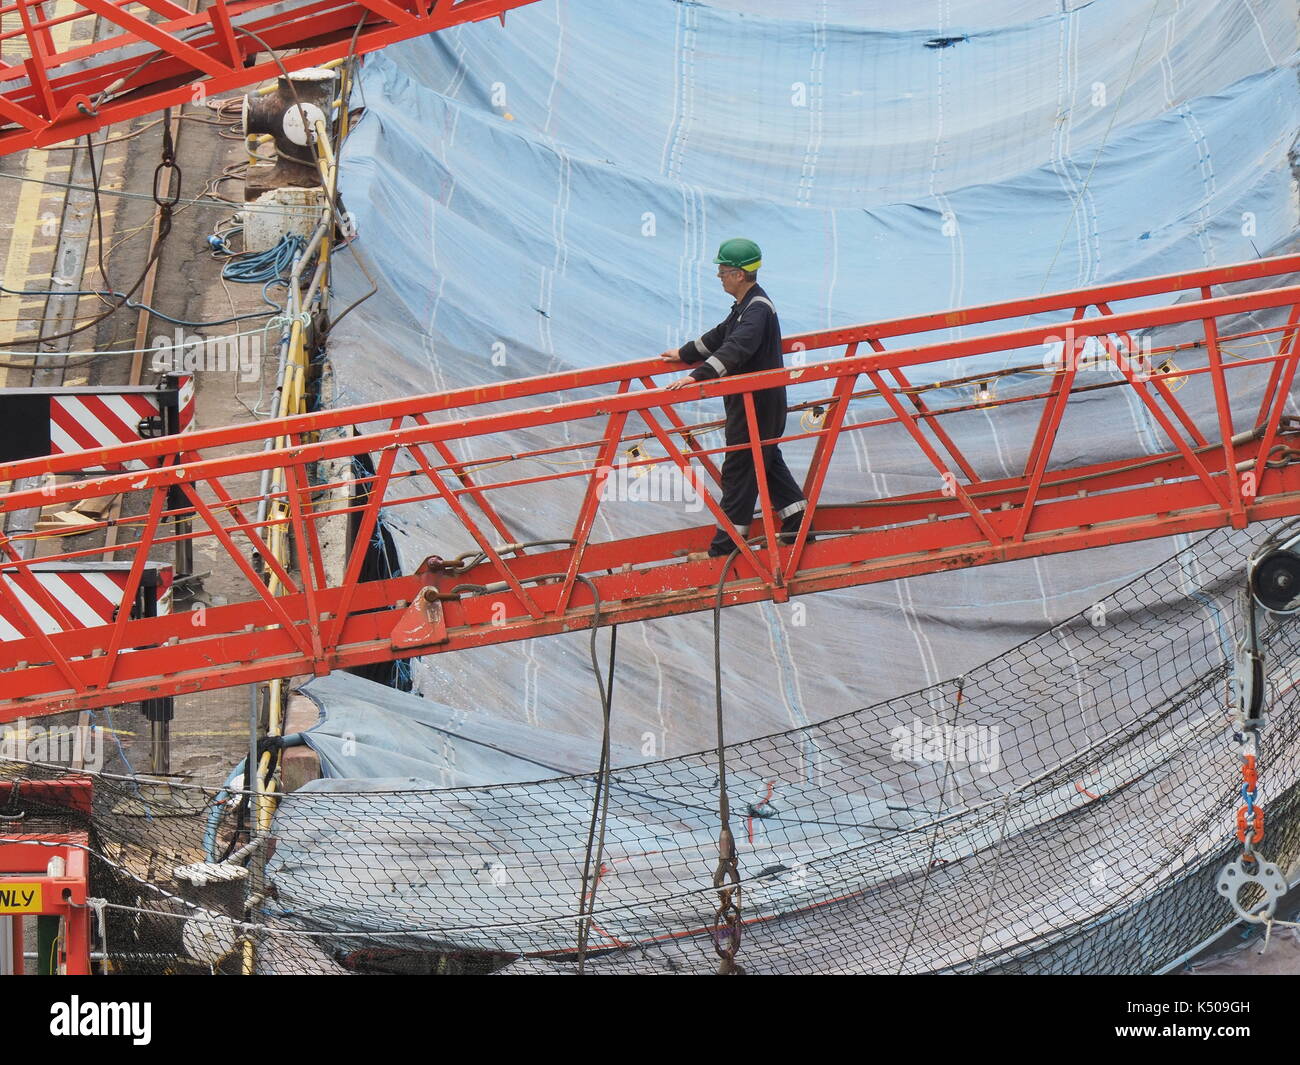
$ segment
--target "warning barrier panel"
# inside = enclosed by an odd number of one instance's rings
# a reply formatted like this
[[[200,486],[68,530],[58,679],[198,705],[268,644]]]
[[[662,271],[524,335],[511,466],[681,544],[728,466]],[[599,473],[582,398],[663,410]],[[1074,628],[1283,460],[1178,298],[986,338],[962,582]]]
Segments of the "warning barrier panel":
[[[43,607],[22,587],[13,568],[0,567],[0,642],[25,638],[24,627],[34,620],[45,634],[109,625],[116,620],[133,567],[127,562],[79,563],[38,562],[29,569],[37,583],[49,597]],[[150,562],[145,564],[131,617],[153,617],[170,613],[172,601],[173,568],[169,565]],[[61,608],[63,616],[46,609],[54,604]]]
[[[147,469],[151,464],[147,458],[105,462],[87,453],[172,433],[186,432],[192,425],[195,410],[193,376],[168,376],[160,386],[133,386],[0,389],[0,463],[52,455],[85,455],[81,472],[122,472]]]

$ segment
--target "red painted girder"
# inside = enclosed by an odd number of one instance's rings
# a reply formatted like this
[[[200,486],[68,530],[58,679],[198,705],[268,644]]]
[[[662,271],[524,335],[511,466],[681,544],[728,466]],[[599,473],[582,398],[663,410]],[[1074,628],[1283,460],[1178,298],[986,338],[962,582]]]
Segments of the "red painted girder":
[[[679,390],[673,402],[823,381],[1022,347],[1038,349],[1069,326],[1079,338],[1300,304],[1300,284],[1144,310],[897,349],[847,358],[831,353],[807,365],[708,381]],[[462,411],[511,399],[577,390],[665,372],[665,363],[656,359],[502,382],[413,398],[376,403],[184,434],[187,453],[281,436],[299,436],[452,410]],[[288,450],[294,457],[315,461],[408,444],[485,435],[661,406],[666,401],[657,391],[633,392],[366,433],[358,437],[298,445]],[[233,474],[259,471],[267,465],[267,452],[258,451],[242,455],[57,486],[0,497],[0,512],[100,495]],[[174,455],[177,444],[164,437],[116,447],[0,465],[0,481],[78,470],[93,457],[96,464]],[[802,335],[822,347],[836,344],[847,334],[851,342],[874,331],[872,326]],[[1300,257],[1290,257],[1293,266],[1300,271]]]
[[[1168,456],[1137,468],[1127,468],[1118,460],[1056,473],[1042,491],[1042,498],[1075,502],[1079,477],[1089,476],[1096,492],[1105,490],[1108,507],[1116,502],[1115,488],[1159,489],[1157,481],[1166,483],[1187,476],[1186,465],[1179,456]],[[902,525],[914,528],[917,524],[961,515],[956,500],[937,498],[932,493],[908,495],[867,504],[829,506],[823,529],[859,528],[866,532]],[[671,556],[671,550],[700,547],[706,540],[709,526],[696,526],[665,533],[619,541],[620,546],[590,545],[596,564],[607,567],[614,561],[639,564]],[[273,620],[267,612],[235,606],[208,608],[204,616],[205,627],[224,632],[222,619],[229,618],[232,633],[249,623],[263,624]],[[992,511],[1014,506],[1026,494],[1022,480],[1013,478],[984,482],[983,502]],[[555,551],[513,559],[513,567],[521,578],[541,574],[570,556],[568,551]],[[104,642],[89,629],[72,630],[63,645],[68,655],[89,655]],[[0,667],[37,659],[35,646],[29,642],[0,643]],[[174,634],[172,626],[163,622],[136,621],[143,643],[158,642]],[[486,564],[466,576],[466,581],[492,571]],[[394,580],[416,578],[391,578],[383,583],[387,593],[395,590]],[[1246,457],[1257,454],[1257,444],[1241,449]],[[1178,499],[1184,507],[1195,497],[1186,493]],[[1081,517],[1072,511],[1062,519],[1067,523]],[[1092,509],[1092,496],[1077,504]],[[1050,530],[1035,526],[1035,534],[1042,535]],[[673,575],[659,572],[659,580],[671,579]],[[1114,521],[1118,512],[1110,511],[1107,518]],[[651,585],[662,591],[667,585]],[[1268,471],[1271,479],[1278,471]],[[424,587],[418,579],[414,587]]]
[[[940,507],[931,501],[892,513],[878,505],[826,507],[823,529],[862,527],[862,533],[824,538],[804,547],[803,570],[787,577],[790,596],[938,572],[1219,528],[1230,523],[1226,509],[1208,502],[1198,481],[1140,485],[1118,490],[1103,476],[1109,464],[1068,471],[1071,477],[1097,472],[1099,494],[1080,499],[1071,494],[1039,509],[1039,526],[1026,541],[992,546],[982,541],[970,517],[957,516],[890,528],[872,527]],[[72,695],[53,666],[18,666],[39,653],[31,639],[0,644],[0,668],[7,671],[0,721],[315,672],[322,663],[303,652],[298,641],[280,627],[262,602],[207,608],[200,631],[185,614],[130,622],[134,651],[117,662],[117,680],[107,689]],[[509,591],[442,603],[447,641],[436,645],[393,648],[391,638],[410,602],[430,580],[409,576],[357,584],[340,638],[326,649],[325,667],[340,668],[588,629],[593,618],[591,593],[582,583],[574,586],[569,611],[562,617],[529,618]],[[701,550],[713,534],[710,526],[586,546],[584,564],[603,601],[601,624],[651,619],[711,609],[723,560],[699,560],[605,575],[596,571],[666,558],[683,549]],[[1300,464],[1267,471],[1264,490],[1246,510],[1251,523],[1300,515]],[[107,645],[112,625],[61,633],[53,638],[65,655],[89,655]],[[517,576],[563,571],[573,552],[562,550],[518,557],[511,564]],[[734,580],[724,596],[725,606],[771,599],[771,589],[757,580]],[[278,604],[295,620],[305,620],[305,595],[282,596]],[[989,511],[989,521],[1003,533],[1012,531],[1020,511]],[[327,614],[337,609],[342,590],[333,588],[317,591],[317,608]],[[1154,477],[1188,476],[1179,458],[1151,468]],[[529,587],[544,609],[559,595],[559,584]],[[456,584],[496,577],[486,564],[455,579]],[[1255,458],[1254,446],[1239,449],[1241,459]],[[505,606],[505,622],[493,620],[499,602]],[[174,646],[150,647],[169,639],[183,640]],[[1290,434],[1287,444],[1300,447],[1300,436]]]
[[[8,30],[0,39],[24,38],[33,60],[0,68],[0,155],[88,134],[108,125],[194,100],[199,85],[206,94],[214,95],[247,87],[277,76],[282,69],[295,70],[345,57],[351,50],[361,55],[413,37],[498,16],[537,0],[317,0],[276,13],[277,0],[215,0],[202,11],[191,15],[178,5],[156,0],[148,5],[160,14],[156,21],[144,21],[125,0],[85,0],[67,5],[74,11],[53,19],[53,0],[8,0],[0,5],[0,21]],[[97,41],[55,50],[52,35],[98,15],[119,25],[123,31]],[[275,62],[265,48],[297,50]],[[244,67],[245,57],[261,53],[255,65]],[[111,88],[113,94],[94,105],[94,99]],[[355,32],[363,18],[367,22],[352,45]]]
[[[363,511],[358,543],[366,544],[381,503],[388,508],[402,503],[392,474],[398,451],[407,450],[480,547],[492,542],[452,493],[451,476],[435,473],[420,449],[432,444],[442,461],[455,462],[452,442],[524,428],[604,418],[603,459],[633,413],[647,420],[672,461],[685,461],[658,414],[691,397],[751,392],[775,384],[827,381],[842,401],[856,381],[940,360],[1023,347],[1038,348],[1049,336],[1110,337],[1177,321],[1203,323],[1213,341],[1218,318],[1267,308],[1290,308],[1252,439],[1045,472],[1063,403],[1046,404],[1027,476],[977,481],[970,474],[955,499],[933,492],[819,509],[814,513],[817,531],[854,530],[782,550],[746,549],[724,601],[732,604],[1300,514],[1300,484],[1291,468],[1266,469],[1259,441],[1293,447],[1299,434],[1279,419],[1295,370],[1300,285],[1208,299],[1209,286],[1248,277],[1279,278],[1300,266],[1299,256],[790,338],[789,348],[849,344],[802,367],[705,383],[673,392],[628,390],[633,380],[674,371],[653,360],[499,384],[0,467],[1,480],[86,465],[152,457],[163,467],[0,496],[0,512],[144,488],[153,494],[141,537],[148,548],[169,486],[180,485],[197,510],[201,535],[211,535],[247,575],[254,598],[206,610],[201,626],[186,616],[130,621],[0,643],[0,720],[577,630],[593,623],[592,597],[582,573],[602,597],[601,623],[653,618],[709,608],[722,562],[682,562],[682,552],[700,549],[712,534],[710,525],[606,543],[592,543],[593,497],[589,488],[574,524],[576,547],[505,558],[487,549],[488,560],[455,579],[439,574],[360,582],[361,550],[354,550],[340,585],[328,588],[304,499],[288,499],[297,555],[311,580],[303,591],[281,571],[289,594],[273,599],[251,571],[240,549],[265,550],[245,514],[215,508],[231,503],[221,479],[271,468],[284,468],[289,488],[306,484],[306,464],[328,458],[377,455],[371,502]],[[948,329],[955,321],[1020,323],[1026,312],[1071,309],[1071,317],[1054,324],[885,352],[877,338]],[[1198,299],[1112,315],[1108,303],[1196,286]],[[809,484],[820,484],[845,427],[837,412],[820,435]],[[943,461],[918,433],[926,405],[893,403],[893,419],[934,460],[937,478]],[[1231,427],[1225,375],[1253,362],[1210,360],[1219,430]],[[447,593],[452,583],[501,583],[502,590],[436,601],[426,591],[414,613],[405,607],[427,587]],[[1171,411],[1194,442],[1205,439],[1160,380],[1153,382],[1167,409],[1157,412],[1172,431]],[[559,395],[552,404],[502,412],[482,409],[505,400]],[[371,427],[351,439],[301,440],[309,432],[347,426]],[[619,384],[616,393],[563,401],[564,392]],[[1258,474],[1257,494],[1237,490],[1239,469]],[[261,451],[268,436],[299,440],[280,451]],[[213,449],[252,443],[247,453],[204,458]],[[527,578],[543,573],[561,574],[559,584],[530,585]],[[1120,385],[1152,400],[1147,385],[1130,378]],[[1,538],[7,568],[25,569]],[[493,485],[460,489],[478,501]],[[860,339],[878,349],[857,355]]]

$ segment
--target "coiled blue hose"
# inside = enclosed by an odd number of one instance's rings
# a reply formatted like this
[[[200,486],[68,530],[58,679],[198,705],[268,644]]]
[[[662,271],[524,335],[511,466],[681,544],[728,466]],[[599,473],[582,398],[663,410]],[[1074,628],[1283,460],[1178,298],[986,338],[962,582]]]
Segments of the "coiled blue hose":
[[[256,283],[264,285],[282,279],[291,269],[295,258],[305,247],[306,241],[298,234],[285,234],[274,247],[261,252],[243,254],[233,258],[223,266],[222,275],[225,280],[243,283]]]

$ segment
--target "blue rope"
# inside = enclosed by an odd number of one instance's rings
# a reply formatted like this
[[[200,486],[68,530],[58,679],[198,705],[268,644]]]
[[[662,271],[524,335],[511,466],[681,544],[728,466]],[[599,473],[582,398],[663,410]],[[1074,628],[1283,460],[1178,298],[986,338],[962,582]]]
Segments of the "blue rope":
[[[151,825],[153,821],[152,812],[135,779],[137,775],[121,741],[113,718],[112,707],[106,707],[102,709],[108,721],[107,730],[115,742],[119,756],[126,768],[128,774],[133,780],[132,787],[136,797],[141,803],[144,809],[146,819]],[[87,719],[91,727],[95,727],[96,717],[96,710],[87,710]]]
[[[409,660],[403,659],[395,661],[395,686],[398,690],[408,692],[412,691],[412,685],[411,664]]]
[[[204,852],[211,863],[219,860],[216,853],[218,828],[225,814],[224,802],[230,797],[230,789],[238,778],[244,775],[247,758],[245,758],[232,771],[222,788],[214,798],[206,820],[203,842]]]

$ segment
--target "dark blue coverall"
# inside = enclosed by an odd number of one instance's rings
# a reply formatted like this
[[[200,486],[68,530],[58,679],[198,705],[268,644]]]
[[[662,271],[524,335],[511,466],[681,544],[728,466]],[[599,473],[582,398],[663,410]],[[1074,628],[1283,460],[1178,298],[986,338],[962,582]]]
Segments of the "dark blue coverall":
[[[780,325],[774,306],[762,288],[755,283],[733,307],[726,320],[678,349],[679,359],[696,365],[690,376],[699,382],[727,375],[776,369],[783,366]],[[758,482],[751,449],[727,452],[721,469],[722,495],[720,506],[744,538],[748,535],[758,494]],[[794,541],[806,504],[804,494],[787,467],[776,443],[761,447],[769,493],[787,543]],[[787,416],[786,388],[782,386],[754,393],[755,415],[761,440],[773,439],[784,435]],[[731,445],[750,442],[742,393],[724,397],[726,444]],[[714,556],[729,554],[734,547],[731,538],[719,527],[708,552]]]

